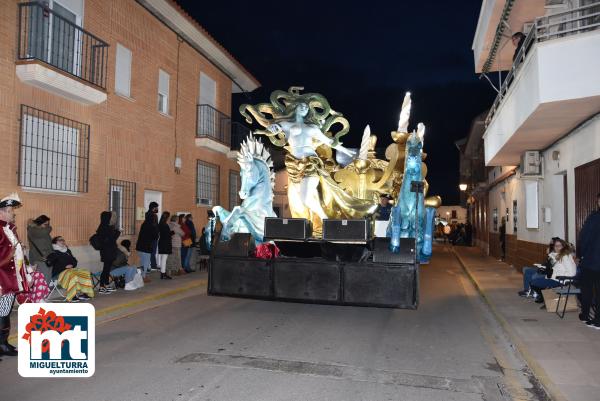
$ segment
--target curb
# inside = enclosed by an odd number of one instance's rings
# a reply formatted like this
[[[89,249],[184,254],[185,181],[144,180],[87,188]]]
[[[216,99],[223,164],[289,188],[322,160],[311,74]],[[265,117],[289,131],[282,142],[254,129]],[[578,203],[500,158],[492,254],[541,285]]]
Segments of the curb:
[[[489,306],[490,310],[517,349],[537,379],[543,386],[551,400],[556,401],[569,401],[560,391],[556,385],[548,376],[546,372],[531,354],[507,321],[496,308],[466,264],[453,247],[450,249],[484,301]]]
[[[171,297],[175,295],[181,294],[207,285],[208,279],[198,279],[184,286],[155,294],[148,295],[141,298],[106,307],[96,311],[96,319],[107,316],[118,311],[145,304],[146,303]],[[137,313],[160,306],[167,304],[170,302],[165,302],[157,305],[151,305],[145,308],[127,313],[120,316],[116,316],[99,321],[96,321],[96,325],[99,325],[130,316]],[[8,340],[12,342],[17,339],[17,332],[9,336]],[[171,300],[172,302],[183,299],[194,294],[187,294],[187,295],[175,298]]]

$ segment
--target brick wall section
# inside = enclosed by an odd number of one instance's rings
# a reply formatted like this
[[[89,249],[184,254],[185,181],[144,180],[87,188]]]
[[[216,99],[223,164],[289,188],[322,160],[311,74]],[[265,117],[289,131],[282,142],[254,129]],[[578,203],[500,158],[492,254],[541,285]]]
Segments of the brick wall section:
[[[528,241],[518,240],[516,235],[507,235],[506,262],[512,265],[520,272],[526,266],[531,266],[535,263],[542,263],[546,260],[547,245],[530,242]],[[496,258],[500,258],[501,252],[499,237],[499,233],[490,232],[490,255]]]
[[[97,106],[84,106],[56,95],[21,83],[15,73],[16,48],[18,25],[17,1],[5,1],[0,20],[0,88],[0,136],[3,144],[4,174],[0,176],[0,194],[18,190],[25,206],[18,210],[18,228],[24,238],[26,220],[43,213],[51,217],[55,235],[64,235],[71,245],[84,245],[97,226],[99,213],[108,207],[108,178],[136,182],[136,206],[142,206],[145,189],[163,191],[163,210],[193,212],[197,226],[205,224],[206,208],[195,205],[196,177],[196,160],[200,159],[220,166],[220,204],[228,205],[228,170],[239,170],[237,163],[223,154],[195,147],[196,108],[199,92],[199,79],[201,70],[217,82],[217,109],[231,116],[231,80],[185,42],[180,43],[174,33],[133,0],[85,0],[84,28],[109,44],[107,92],[109,100]],[[90,125],[89,193],[69,195],[25,191],[18,186],[17,173],[19,154],[19,112],[21,103]],[[131,99],[114,94],[115,55],[117,42],[132,50]],[[158,68],[170,73],[170,93],[169,116],[162,115],[157,110]],[[180,175],[174,173],[174,161],[176,153],[182,160],[183,166]],[[179,66],[177,61],[179,48]]]

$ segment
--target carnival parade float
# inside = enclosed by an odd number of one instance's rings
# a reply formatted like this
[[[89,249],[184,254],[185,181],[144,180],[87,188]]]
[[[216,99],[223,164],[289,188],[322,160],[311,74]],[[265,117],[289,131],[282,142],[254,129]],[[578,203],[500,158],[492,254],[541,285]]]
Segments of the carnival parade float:
[[[411,103],[410,93],[405,94],[397,130],[390,133],[392,142],[386,149],[384,159],[378,159],[375,150],[378,136],[372,135],[368,125],[363,132],[359,149],[343,147],[342,138],[350,132],[350,122],[340,113],[333,110],[324,96],[317,93],[301,93],[302,87],[292,87],[287,91],[275,90],[267,103],[241,105],[240,112],[247,122],[261,126],[245,139],[238,154],[241,178],[240,205],[229,211],[219,206],[213,208],[214,216],[207,225],[207,245],[211,250],[208,294],[320,303],[406,308],[417,308],[419,266],[429,261],[432,251],[432,238],[435,210],[442,203],[439,196],[428,196],[426,155],[423,151],[425,126],[420,122],[413,131],[409,131]],[[291,218],[277,217],[273,210],[274,171],[270,153],[263,140],[285,151],[285,168],[288,174],[287,193]],[[375,221],[379,199],[383,194],[392,196],[394,203],[387,221]]]

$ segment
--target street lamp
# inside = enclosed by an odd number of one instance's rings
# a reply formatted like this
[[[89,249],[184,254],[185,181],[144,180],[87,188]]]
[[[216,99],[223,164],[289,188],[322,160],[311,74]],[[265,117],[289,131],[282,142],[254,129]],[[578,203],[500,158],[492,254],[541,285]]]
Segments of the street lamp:
[[[460,186],[459,187],[460,191],[464,191],[463,192],[467,190],[468,185],[463,183],[462,183],[458,185]]]

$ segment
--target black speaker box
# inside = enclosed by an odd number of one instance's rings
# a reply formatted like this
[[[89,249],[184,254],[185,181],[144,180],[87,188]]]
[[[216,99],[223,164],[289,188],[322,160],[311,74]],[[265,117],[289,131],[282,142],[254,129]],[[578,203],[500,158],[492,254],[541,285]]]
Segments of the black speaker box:
[[[357,220],[325,219],[323,222],[323,239],[331,241],[365,241],[370,239],[371,233],[370,221],[365,219]]]
[[[255,249],[255,241],[251,234],[247,233],[234,233],[229,241],[220,241],[216,242],[213,252],[213,256],[242,257],[248,257]]]
[[[265,240],[305,240],[311,237],[312,233],[312,228],[310,223],[308,220],[301,218],[275,218],[267,217],[265,220],[265,228],[264,233]]]
[[[414,238],[400,238],[400,248],[398,253],[394,253],[389,250],[390,238],[384,238],[378,237],[374,239],[373,262],[377,263],[392,264],[416,264],[416,246]]]

